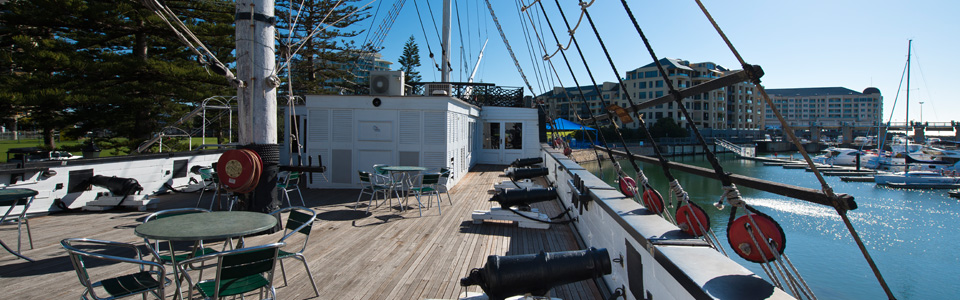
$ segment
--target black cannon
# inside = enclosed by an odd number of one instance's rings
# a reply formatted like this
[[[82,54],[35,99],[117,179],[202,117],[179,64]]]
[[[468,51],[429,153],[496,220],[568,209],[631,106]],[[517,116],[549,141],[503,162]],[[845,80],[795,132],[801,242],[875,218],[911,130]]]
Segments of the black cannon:
[[[142,187],[136,179],[131,178],[111,177],[99,175],[89,177],[88,184],[104,188],[110,191],[110,193],[116,196],[127,196],[142,191]]]
[[[555,286],[599,277],[611,273],[611,265],[609,255],[605,248],[597,249],[592,247],[586,250],[559,252],[541,252],[537,254],[506,256],[490,255],[484,267],[472,270],[468,276],[460,280],[460,286],[479,285],[491,300],[498,300],[513,296],[528,294],[539,296],[544,296]]]
[[[526,158],[516,159],[511,165],[511,166],[516,167],[526,167],[531,165],[538,164],[543,162],[543,158],[539,157],[536,157],[532,158]]]
[[[559,196],[554,188],[539,188],[535,189],[507,189],[493,196],[490,200],[498,202],[502,208],[506,208],[514,206],[521,207],[529,207],[529,204],[539,202],[547,201],[556,199]]]
[[[545,176],[549,174],[549,170],[546,168],[511,168],[504,173],[513,181],[538,177]]]

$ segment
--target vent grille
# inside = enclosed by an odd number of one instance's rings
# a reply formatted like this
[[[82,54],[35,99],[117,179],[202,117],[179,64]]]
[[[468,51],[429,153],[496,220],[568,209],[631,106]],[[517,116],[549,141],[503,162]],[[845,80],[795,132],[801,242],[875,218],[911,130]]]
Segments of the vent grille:
[[[308,140],[319,142],[329,142],[329,110],[309,110],[309,116],[312,121],[308,130]]]
[[[421,144],[420,139],[421,123],[420,112],[416,111],[402,111],[399,113],[400,123],[400,141],[399,139],[400,144]]]
[[[353,111],[349,110],[333,110],[333,117],[334,129],[333,136],[333,142],[343,142],[347,143],[352,142],[354,136],[353,129],[354,126],[353,121]]]
[[[424,112],[423,124],[424,140],[424,144],[439,144],[443,145],[447,142],[445,138],[446,132],[446,112]]]

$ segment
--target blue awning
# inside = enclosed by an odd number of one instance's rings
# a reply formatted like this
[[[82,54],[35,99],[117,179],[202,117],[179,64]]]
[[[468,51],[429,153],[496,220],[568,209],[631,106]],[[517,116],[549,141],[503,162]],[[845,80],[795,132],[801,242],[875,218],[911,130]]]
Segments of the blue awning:
[[[584,126],[562,118],[557,118],[559,119],[554,120],[553,124],[547,124],[546,126],[548,130],[553,130],[554,127],[551,125],[556,125],[556,129],[561,131],[580,130],[588,130],[593,131],[597,129],[595,129]]]

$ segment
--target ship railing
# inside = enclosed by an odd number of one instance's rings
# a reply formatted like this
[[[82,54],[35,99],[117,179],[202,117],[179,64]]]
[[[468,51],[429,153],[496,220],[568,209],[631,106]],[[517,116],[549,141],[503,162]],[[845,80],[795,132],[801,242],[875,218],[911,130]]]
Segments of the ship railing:
[[[546,177],[555,187],[563,205],[570,208],[570,217],[577,220],[573,225],[581,238],[584,247],[607,248],[614,262],[612,274],[603,276],[597,283],[608,290],[623,289],[624,294],[646,299],[710,299],[720,289],[740,295],[728,295],[731,299],[748,298],[751,292],[760,289],[770,292],[765,297],[780,299],[787,299],[792,297],[711,247],[703,240],[682,234],[678,227],[657,215],[650,212],[633,199],[627,197],[557,150],[543,143],[540,153],[550,174]],[[712,170],[704,169],[700,171],[712,174]]]

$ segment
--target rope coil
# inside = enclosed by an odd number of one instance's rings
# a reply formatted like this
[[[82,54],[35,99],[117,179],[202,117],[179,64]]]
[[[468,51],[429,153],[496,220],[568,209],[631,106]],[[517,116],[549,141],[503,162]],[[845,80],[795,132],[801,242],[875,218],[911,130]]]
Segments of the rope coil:
[[[683,188],[678,181],[676,179],[670,182],[670,184],[671,190],[674,194],[679,203],[688,203],[690,200],[689,195]]]
[[[746,205],[746,204],[743,200],[739,191],[735,184],[731,184],[728,186],[723,186],[724,193],[721,197],[727,200],[727,203],[735,207],[742,207]]]

